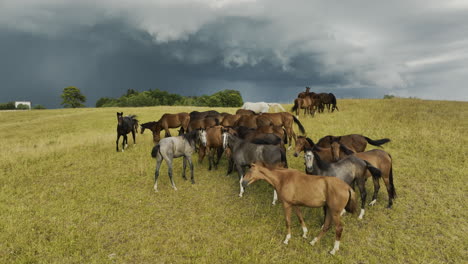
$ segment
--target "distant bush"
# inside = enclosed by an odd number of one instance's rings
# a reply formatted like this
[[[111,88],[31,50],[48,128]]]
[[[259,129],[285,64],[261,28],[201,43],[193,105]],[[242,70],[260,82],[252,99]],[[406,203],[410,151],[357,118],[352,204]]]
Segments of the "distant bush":
[[[172,94],[166,91],[158,90],[160,89],[138,92],[132,89],[128,89],[126,94],[121,97],[116,99],[105,97],[99,99],[96,103],[96,107],[134,107],[147,106],[170,105],[187,105],[198,106],[221,107],[238,107],[242,105],[243,101],[240,92],[235,90],[224,90],[209,96],[205,95],[198,97],[193,96],[191,97],[187,97],[176,94]]]
[[[391,99],[396,97],[393,95],[384,95],[383,99]]]
[[[38,110],[46,109],[43,105],[37,104],[39,105],[35,105],[33,108],[33,109]]]
[[[0,110],[9,110],[16,109],[15,107],[15,103],[13,102],[10,102],[6,103],[0,103]]]
[[[18,104],[16,107],[16,109],[21,110],[28,110],[31,108],[27,105],[23,104]]]

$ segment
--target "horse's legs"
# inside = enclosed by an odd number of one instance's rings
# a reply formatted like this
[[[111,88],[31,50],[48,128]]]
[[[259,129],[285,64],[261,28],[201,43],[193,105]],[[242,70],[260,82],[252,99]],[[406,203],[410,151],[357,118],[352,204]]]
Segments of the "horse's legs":
[[[234,162],[232,158],[229,158],[228,161],[228,170],[226,176],[229,176],[230,173],[232,173],[234,165]]]
[[[379,179],[377,178],[378,179],[373,178],[374,190],[374,191],[373,195],[372,200],[369,205],[372,206],[376,203],[378,194],[380,188]]]
[[[126,134],[124,134],[123,137],[122,147],[122,151],[124,151],[124,150],[128,145],[128,138]]]
[[[367,193],[365,187],[365,179],[357,179],[357,182],[358,186],[361,196],[361,210],[360,214],[358,218],[360,220],[362,220],[365,213],[365,206],[367,195]]]
[[[165,132],[165,137],[171,137],[171,136],[170,132],[168,128],[164,128]]]
[[[315,245],[316,243],[320,241],[320,240],[330,228],[331,227],[331,223],[332,217],[329,207],[326,207],[325,220],[321,230],[317,237],[314,238],[310,243],[311,245]]]
[[[275,205],[278,199],[278,196],[276,191],[274,188],[273,197],[272,205]]]
[[[157,181],[159,174],[160,167],[162,163],[162,156],[158,154],[156,158],[157,160],[155,174],[155,179],[154,188],[155,192],[158,192],[157,185]]]
[[[285,202],[283,202],[283,206],[284,210],[286,223],[287,233],[285,240],[282,242],[287,245],[291,237],[291,217],[292,205],[289,204]]]
[[[190,154],[188,157],[187,155],[187,160],[189,164],[191,176],[191,180],[192,184],[195,184],[194,177],[194,168],[191,158]]]
[[[208,170],[211,170],[212,168],[212,164],[214,163],[213,159],[214,159],[213,155],[214,148],[209,148],[208,152],[208,156],[209,166]]]
[[[338,211],[332,211],[332,215],[333,221],[335,225],[335,240],[334,247],[330,252],[330,254],[334,255],[339,249],[341,236],[342,234],[343,228],[340,217],[340,212]]]
[[[387,208],[391,208],[393,204],[394,192],[394,186],[391,185],[390,182],[388,175],[385,175],[388,177],[382,177],[384,182],[386,186],[387,191],[389,199],[388,203]],[[390,173],[392,173],[391,171]]]
[[[119,150],[118,145],[119,139],[121,135],[119,134],[117,136],[116,145],[116,149],[117,153]]]
[[[187,160],[185,156],[183,158],[183,167],[182,176],[184,180],[187,180],[186,175],[186,166]]]
[[[239,178],[240,190],[239,197],[242,197],[244,192],[244,189],[242,185],[243,177],[243,170],[242,166],[238,165],[240,164],[235,164],[238,174]]]
[[[303,238],[307,238],[307,234],[308,230],[305,223],[302,213],[301,209],[297,206],[294,207],[295,212],[299,219],[300,223],[302,227],[303,233]]]
[[[224,151],[224,149],[222,148],[217,148],[217,159],[214,165],[215,167],[216,170],[217,168],[221,158]]]
[[[132,135],[134,144],[136,144],[135,130],[130,131],[132,132]]]
[[[172,157],[170,158],[165,158],[166,162],[168,166],[168,173],[173,189],[177,191],[177,189],[175,185],[175,183],[173,179],[173,171],[172,164],[173,166],[172,162],[172,160],[173,162]]]

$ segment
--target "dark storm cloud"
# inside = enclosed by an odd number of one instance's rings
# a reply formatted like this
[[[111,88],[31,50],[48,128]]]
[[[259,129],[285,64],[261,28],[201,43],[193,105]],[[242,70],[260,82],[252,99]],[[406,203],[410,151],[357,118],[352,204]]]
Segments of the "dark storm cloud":
[[[467,92],[461,87],[468,79],[463,73],[468,66],[467,6],[457,1],[444,4],[428,1],[395,1],[383,7],[370,1],[359,5],[352,3],[296,1],[294,5],[281,1],[219,1],[201,0],[167,1],[69,1],[45,0],[28,2],[30,8],[25,9],[13,1],[6,1],[0,8],[0,90],[0,102],[15,100],[28,100],[51,107],[59,107],[61,90],[70,85],[79,87],[88,98],[87,106],[92,106],[99,97],[118,97],[128,89],[144,90],[157,88],[185,95],[209,94],[224,89],[239,89],[246,100],[289,102],[307,85],[318,91],[334,92],[340,97],[380,97],[389,93],[405,96],[417,96],[423,98],[468,100]]]

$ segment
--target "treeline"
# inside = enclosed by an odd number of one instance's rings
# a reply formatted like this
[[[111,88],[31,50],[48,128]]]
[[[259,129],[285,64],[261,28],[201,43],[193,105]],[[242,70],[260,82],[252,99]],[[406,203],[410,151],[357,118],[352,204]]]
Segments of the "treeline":
[[[132,89],[128,89],[126,94],[117,99],[105,97],[99,99],[96,103],[96,107],[135,107],[148,106],[171,105],[201,106],[214,107],[240,107],[243,103],[242,97],[239,91],[233,90],[224,90],[211,95],[195,96],[182,96],[178,94],[173,94],[166,91],[162,91],[158,89],[139,92]]]
[[[0,103],[0,110],[26,110],[30,109],[28,105],[20,104],[16,107],[14,102],[8,102],[6,103]],[[45,107],[41,105],[36,105],[31,109],[45,109]]]

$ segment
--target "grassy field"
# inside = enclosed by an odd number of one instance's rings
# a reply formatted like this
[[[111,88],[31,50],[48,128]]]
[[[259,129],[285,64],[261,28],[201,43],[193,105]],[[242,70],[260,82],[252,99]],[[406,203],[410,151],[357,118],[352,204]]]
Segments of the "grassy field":
[[[123,153],[115,151],[116,111],[122,111],[126,114],[136,114],[142,122],[156,120],[164,113],[207,109],[190,107],[106,108],[66,109],[31,111],[0,112],[0,263],[311,263],[460,263],[468,261],[467,185],[468,167],[468,102],[427,101],[414,99],[360,100],[339,100],[340,112],[300,118],[309,136],[315,140],[329,134],[337,135],[357,133],[376,139],[387,137],[393,140],[383,147],[393,156],[395,184],[398,196],[392,209],[386,209],[387,195],[385,188],[381,188],[377,204],[367,210],[363,221],[359,221],[356,214],[343,217],[345,227],[340,250],[335,257],[327,253],[333,247],[334,235],[333,228],[314,248],[307,243],[318,233],[322,219],[322,209],[303,209],[310,232],[307,240],[301,238],[302,231],[297,218],[293,216],[293,236],[288,246],[282,244],[286,229],[281,205],[271,206],[272,190],[264,181],[247,188],[244,198],[238,198],[238,183],[236,173],[226,178],[225,159],[217,171],[208,171],[206,158],[203,164],[195,164],[195,186],[181,178],[182,159],[175,160],[174,174],[178,192],[171,189],[164,163],[159,180],[159,194],[152,191],[155,160],[150,157],[152,138],[150,132],[137,136],[137,146],[132,145]],[[294,158],[289,150],[288,157],[290,167],[304,170],[303,158]],[[231,108],[215,108],[219,111],[234,112]],[[372,193],[371,181],[366,188]]]

